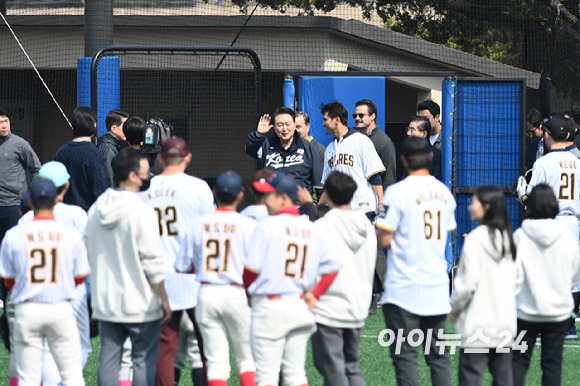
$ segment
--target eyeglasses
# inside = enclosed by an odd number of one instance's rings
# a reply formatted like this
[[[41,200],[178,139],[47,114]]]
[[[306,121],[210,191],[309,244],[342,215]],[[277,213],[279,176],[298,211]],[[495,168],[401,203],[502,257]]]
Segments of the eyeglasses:
[[[353,119],[356,119],[358,117],[359,119],[363,119],[362,118],[369,115],[369,114],[358,113],[360,114],[353,113],[352,115]]]
[[[425,130],[420,130],[413,127],[408,127],[405,129],[406,133],[413,132],[422,132]]]

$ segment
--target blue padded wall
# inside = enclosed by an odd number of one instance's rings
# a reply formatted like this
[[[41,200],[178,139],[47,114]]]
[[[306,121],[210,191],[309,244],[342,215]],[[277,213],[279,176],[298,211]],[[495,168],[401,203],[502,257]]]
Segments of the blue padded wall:
[[[110,110],[116,109],[120,109],[120,72],[119,57],[115,56],[101,57],[97,69],[97,86],[98,92],[97,99],[98,131],[98,136],[104,135],[106,131],[105,119]],[[92,58],[88,57],[84,57],[77,60],[77,106],[91,106],[91,88],[90,69]]]
[[[385,77],[381,76],[359,76],[355,77],[341,76],[334,77],[306,76],[300,76],[298,83],[298,91],[299,95],[298,110],[304,111],[310,116],[311,122],[310,134],[319,142],[326,146],[333,140],[333,136],[327,135],[325,129],[322,125],[322,115],[319,108],[323,105],[335,101],[342,103],[349,112],[348,127],[355,127],[353,117],[356,102],[363,99],[368,99],[374,102],[377,107],[377,124],[384,132],[385,122]]]

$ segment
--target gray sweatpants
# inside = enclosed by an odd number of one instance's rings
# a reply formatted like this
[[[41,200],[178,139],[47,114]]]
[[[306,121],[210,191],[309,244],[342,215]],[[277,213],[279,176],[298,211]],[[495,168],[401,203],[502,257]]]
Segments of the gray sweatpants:
[[[311,340],[314,364],[318,371],[324,378],[324,386],[365,386],[366,384],[364,377],[359,368],[361,332],[361,329],[336,328],[330,327],[317,323],[317,331],[312,335]]]
[[[102,386],[117,385],[119,381],[119,373],[121,365],[121,358],[122,348],[127,337],[131,339],[132,347],[133,375],[133,384],[138,385],[143,385],[154,386],[155,382],[156,366],[159,352],[159,348],[161,325],[161,320],[157,320],[152,322],[140,323],[112,323],[103,321],[99,321],[99,328],[101,339],[101,350],[97,378],[97,385]]]

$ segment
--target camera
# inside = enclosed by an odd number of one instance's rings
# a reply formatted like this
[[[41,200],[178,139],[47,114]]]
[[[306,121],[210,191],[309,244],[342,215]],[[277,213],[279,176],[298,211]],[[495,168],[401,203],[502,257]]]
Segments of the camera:
[[[143,130],[143,138],[141,150],[145,153],[160,153],[163,142],[167,139],[171,137],[172,127],[159,118],[151,118],[146,124]]]

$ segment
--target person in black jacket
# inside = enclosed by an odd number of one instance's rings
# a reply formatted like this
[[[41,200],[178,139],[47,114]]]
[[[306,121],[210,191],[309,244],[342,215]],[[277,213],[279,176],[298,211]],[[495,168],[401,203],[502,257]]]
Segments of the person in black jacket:
[[[530,139],[527,145],[526,152],[526,170],[531,170],[535,161],[543,155],[545,151],[543,137],[542,124],[543,118],[541,113],[537,109],[533,108],[528,112],[526,119],[526,134]]]
[[[302,137],[295,128],[295,112],[287,107],[280,107],[274,111],[274,126],[270,124],[271,120],[270,115],[266,114],[261,117],[256,131],[250,133],[246,141],[245,149],[247,154],[258,160],[258,169],[269,169],[279,173],[283,173],[293,176],[298,183],[309,191],[320,197],[322,188],[321,181],[323,165],[312,144]],[[275,134],[267,135],[273,126]]]
[[[105,120],[107,131],[104,135],[98,138],[97,143],[97,147],[101,152],[105,166],[105,173],[107,181],[109,187],[114,187],[114,181],[111,163],[123,146],[123,142],[127,140],[123,130],[123,126],[129,115],[123,111],[117,110],[111,110],[108,114]]]
[[[423,117],[418,116],[412,118],[410,123],[406,130],[407,136],[410,137],[418,137],[428,139],[430,136],[431,125],[428,119]],[[442,181],[442,168],[441,151],[434,146],[430,144],[430,149],[433,155],[431,164],[429,168],[429,173],[440,181]]]

